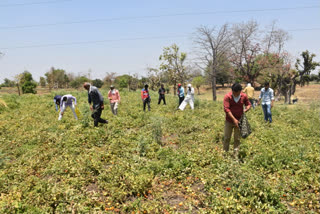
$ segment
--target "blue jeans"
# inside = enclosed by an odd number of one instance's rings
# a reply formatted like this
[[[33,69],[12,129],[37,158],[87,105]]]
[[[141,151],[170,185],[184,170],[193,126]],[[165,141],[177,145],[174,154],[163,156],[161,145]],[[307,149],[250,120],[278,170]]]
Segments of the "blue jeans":
[[[264,114],[264,119],[265,121],[269,121],[271,124],[272,120],[271,108],[271,104],[263,104],[262,107]]]
[[[249,100],[253,109],[255,108],[254,101],[254,99],[249,98]]]

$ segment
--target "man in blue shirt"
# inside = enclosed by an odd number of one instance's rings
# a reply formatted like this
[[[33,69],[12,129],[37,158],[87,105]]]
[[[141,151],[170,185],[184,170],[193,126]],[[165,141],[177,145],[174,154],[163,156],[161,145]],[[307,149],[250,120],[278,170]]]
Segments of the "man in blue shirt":
[[[269,88],[269,84],[267,81],[264,85],[264,88],[261,89],[261,92],[259,98],[258,105],[259,105],[261,101],[263,111],[264,113],[264,118],[265,122],[266,122],[270,121],[268,122],[272,123],[272,119],[271,108],[273,107],[274,99],[274,93],[273,89]]]

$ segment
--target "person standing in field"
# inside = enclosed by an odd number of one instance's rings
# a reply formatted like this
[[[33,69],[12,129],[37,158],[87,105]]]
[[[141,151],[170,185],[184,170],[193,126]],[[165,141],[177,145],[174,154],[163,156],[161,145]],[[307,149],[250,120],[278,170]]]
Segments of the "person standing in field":
[[[180,83],[178,85],[177,94],[179,98],[179,104],[178,109],[179,107],[183,101],[185,97],[184,93],[184,89]]]
[[[117,115],[118,104],[120,103],[120,95],[118,89],[117,91],[113,85],[112,86],[111,84],[110,89],[108,93],[108,98],[110,101],[111,110],[114,115]]]
[[[56,111],[58,111],[60,107],[61,97],[63,96],[59,95],[56,95],[54,98],[55,107]]]
[[[187,91],[187,95],[179,107],[179,109],[183,111],[187,105],[188,103],[193,111],[194,107],[194,89],[191,84],[188,84],[187,87],[188,88]]]
[[[229,152],[229,145],[233,130],[234,132],[234,156],[238,158],[238,154],[240,145],[240,136],[239,121],[243,113],[248,111],[250,109],[251,105],[248,98],[246,94],[242,93],[242,86],[238,83],[236,83],[232,85],[232,91],[228,93],[224,96],[224,100],[223,102],[224,106],[224,110],[226,114],[226,117],[224,131],[224,135],[223,148],[225,152]],[[246,106],[245,110],[244,106]]]
[[[264,88],[262,88],[260,94],[258,104],[258,106],[261,102],[264,115],[264,118],[265,122],[273,123],[272,122],[272,117],[271,108],[273,107],[274,101],[274,90],[269,87],[269,83],[267,81],[264,85]]]
[[[243,94],[244,92],[247,96],[250,102],[253,109],[255,108],[254,103],[254,88],[250,85],[252,84],[248,83],[247,86],[243,91]]]
[[[148,85],[149,84],[145,84],[145,88],[144,89],[143,88],[141,92],[141,96],[143,103],[143,108],[144,112],[146,109],[146,105],[148,105],[148,109],[150,112],[151,108],[150,106],[151,98],[149,94]]]
[[[164,84],[161,84],[161,87],[158,92],[159,94],[158,106],[160,103],[162,99],[165,106],[166,104],[165,95],[165,91]]]
[[[65,110],[66,110],[67,107],[70,107],[73,113],[76,120],[78,120],[78,118],[75,111],[75,105],[77,104],[76,99],[75,97],[70,94],[69,94],[62,96],[60,100],[60,111],[58,120],[61,120]]]
[[[104,101],[103,97],[97,88],[98,87],[92,86],[91,85],[91,84],[86,82],[83,87],[88,91],[88,102],[90,106],[91,112],[92,110],[92,115],[91,115],[94,120],[94,126],[97,127],[99,122],[100,123],[106,124],[109,122],[106,120],[101,118],[102,111],[104,108]],[[91,105],[92,102],[92,107]]]

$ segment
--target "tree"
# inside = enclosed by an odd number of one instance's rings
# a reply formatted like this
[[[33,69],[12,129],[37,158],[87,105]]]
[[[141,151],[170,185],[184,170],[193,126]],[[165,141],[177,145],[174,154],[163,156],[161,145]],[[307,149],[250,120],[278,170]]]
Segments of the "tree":
[[[246,23],[234,24],[232,28],[232,35],[231,39],[232,43],[231,50],[231,58],[230,56],[231,61],[236,68],[237,72],[248,82],[250,82],[254,87],[255,81],[259,74],[254,72],[253,68],[255,65],[255,59],[257,55],[261,53],[261,46],[258,35],[259,29],[258,25],[256,21],[250,21]]]
[[[200,58],[200,62],[199,67],[206,71],[207,71],[208,76],[212,86],[212,93],[213,101],[216,101],[217,98],[216,91],[217,74],[219,69],[219,65],[221,61],[221,58],[225,57],[230,49],[230,33],[228,25],[224,24],[218,31],[216,28],[209,28],[204,26],[197,29],[195,42],[199,51]]]
[[[46,79],[49,86],[49,90],[51,90],[53,88],[63,88],[68,87],[68,85],[70,81],[68,75],[67,75],[65,70],[61,69],[56,69],[53,67],[52,67],[49,72],[45,73]]]
[[[46,85],[46,79],[44,77],[40,77],[40,81],[39,82],[41,87],[45,87]]]
[[[301,56],[303,61],[302,63],[301,59],[297,59],[295,65],[295,69],[291,69],[291,68],[290,64],[284,64],[283,68],[276,77],[276,82],[278,86],[278,89],[285,98],[285,103],[290,104],[291,104],[291,96],[295,94],[297,84],[298,85],[302,87],[307,84],[308,84],[310,80],[310,76],[311,72],[315,70],[320,64],[319,62],[315,62],[314,59],[317,56],[314,54],[310,54],[308,50],[307,50],[303,52],[302,51]]]
[[[86,82],[90,82],[90,79],[87,77],[83,75],[82,76],[78,76],[74,78],[75,79],[70,82],[70,86],[73,88],[78,88],[82,87],[82,85]]]
[[[20,76],[19,83],[21,86],[22,91],[24,94],[27,93],[31,93],[35,94],[36,92],[35,88],[36,90],[37,85],[33,79],[31,73],[27,71],[24,71]]]
[[[205,81],[203,77],[202,76],[198,76],[194,78],[192,82],[192,84],[196,87],[198,91],[198,95],[200,95],[200,89],[201,85],[203,85]]]
[[[103,85],[103,81],[100,79],[96,79],[92,81],[92,84],[98,88],[101,88]]]
[[[184,64],[185,60],[186,60],[187,54],[183,52],[179,53],[179,47],[175,44],[171,45],[173,46],[163,48],[163,53],[164,54],[160,55],[159,60],[161,61],[160,70],[170,78],[170,83],[173,84],[174,92],[175,95],[176,93],[177,88],[176,87],[178,82],[181,82],[181,84],[184,84],[185,80],[186,80],[187,76],[186,68]]]
[[[7,78],[5,78],[4,81],[4,83],[0,85],[3,87],[15,87],[16,84],[15,81],[13,81]]]
[[[151,90],[155,90],[155,88],[159,88],[162,82],[162,72],[160,70],[153,68],[149,68],[151,67],[147,68],[148,72],[148,77],[150,85]]]
[[[116,73],[114,72],[107,72],[105,78],[103,80],[106,85],[109,86],[113,84],[116,78]]]

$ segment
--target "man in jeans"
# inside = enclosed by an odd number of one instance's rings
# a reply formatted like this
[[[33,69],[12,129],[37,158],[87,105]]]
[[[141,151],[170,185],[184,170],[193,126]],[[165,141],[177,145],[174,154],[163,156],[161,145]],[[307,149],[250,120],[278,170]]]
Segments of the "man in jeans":
[[[264,118],[265,122],[267,122],[272,123],[272,119],[271,108],[273,107],[274,99],[274,93],[273,89],[269,88],[269,84],[267,81],[264,85],[265,87],[261,89],[261,92],[259,97],[258,106],[260,103],[261,102],[263,111],[264,113]],[[261,101],[262,100],[262,103]]]
[[[239,121],[243,113],[248,111],[250,109],[251,105],[248,98],[246,94],[242,93],[242,86],[238,83],[236,83],[232,85],[232,91],[225,95],[224,100],[224,110],[226,114],[226,118],[224,130],[224,137],[223,148],[226,153],[229,149],[230,140],[232,135],[232,131],[234,130],[234,156],[237,157],[238,155],[240,143],[240,136]],[[244,105],[246,106],[245,111],[244,109]]]
[[[91,105],[92,102],[92,106],[89,107],[93,113],[91,115],[94,120],[94,126],[97,127],[98,125],[98,123],[102,123],[107,124],[108,122],[108,121],[101,118],[102,111],[104,108],[104,101],[103,97],[97,88],[98,87],[93,86],[92,87],[90,83],[84,83],[84,87],[88,92],[88,101],[90,105]]]

